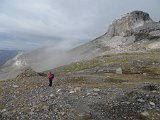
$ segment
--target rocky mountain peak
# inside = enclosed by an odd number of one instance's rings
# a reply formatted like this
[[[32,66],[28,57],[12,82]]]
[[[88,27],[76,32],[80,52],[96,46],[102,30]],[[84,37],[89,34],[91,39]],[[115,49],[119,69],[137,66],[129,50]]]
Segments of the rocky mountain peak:
[[[131,30],[144,25],[144,24],[149,22],[153,22],[148,13],[141,11],[134,11],[129,13],[128,13],[118,19],[114,20],[110,26],[109,27],[108,31],[108,35],[112,37],[115,36],[126,36],[130,30]]]

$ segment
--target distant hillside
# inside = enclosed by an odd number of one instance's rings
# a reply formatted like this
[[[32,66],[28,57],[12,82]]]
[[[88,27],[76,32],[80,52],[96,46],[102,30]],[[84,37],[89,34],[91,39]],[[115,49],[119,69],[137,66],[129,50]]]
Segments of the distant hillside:
[[[18,56],[18,62],[17,60],[18,65],[22,63],[26,63],[24,64],[33,68],[33,69],[40,72],[55,68],[64,65],[70,64],[70,63],[88,59],[91,59],[96,57],[105,55],[123,53],[144,52],[156,49],[160,49],[160,23],[158,22],[153,21],[149,14],[145,12],[141,11],[134,11],[129,13],[128,13],[117,19],[116,19],[110,24],[108,29],[105,34],[89,42],[74,48],[68,51],[63,51],[55,49],[53,46],[50,46],[27,52],[23,53],[22,55]]]
[[[5,65],[5,62],[14,57],[18,54],[18,51],[14,50],[0,50],[0,68],[4,63]]]

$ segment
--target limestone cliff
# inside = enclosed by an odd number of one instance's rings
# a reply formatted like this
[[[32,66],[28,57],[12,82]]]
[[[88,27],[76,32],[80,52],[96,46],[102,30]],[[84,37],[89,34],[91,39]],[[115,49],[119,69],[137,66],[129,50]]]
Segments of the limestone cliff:
[[[148,13],[147,13],[140,11],[134,11],[125,15],[119,19],[114,20],[110,26],[109,27],[108,31],[108,35],[112,37],[115,36],[128,36],[128,34],[129,34],[131,30],[144,25],[144,24],[149,22],[153,22]]]

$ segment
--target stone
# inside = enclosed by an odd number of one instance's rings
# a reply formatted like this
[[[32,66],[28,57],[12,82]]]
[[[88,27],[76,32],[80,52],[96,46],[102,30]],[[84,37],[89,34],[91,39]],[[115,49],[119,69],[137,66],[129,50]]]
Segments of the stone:
[[[143,73],[144,76],[147,76],[147,73]]]
[[[60,112],[60,113],[63,117],[65,114],[65,112]]]
[[[141,102],[145,102],[145,100],[141,99],[137,99],[137,101],[143,103]]]
[[[92,94],[90,93],[85,94],[88,96]]]
[[[35,108],[31,108],[31,112],[35,111]]]
[[[142,118],[143,117],[146,118],[147,116],[148,118],[149,114],[147,111],[145,111],[140,114]]]
[[[91,115],[88,113],[79,113],[78,116],[79,119],[86,120],[90,120],[91,119]]]
[[[54,94],[50,94],[50,98],[53,99],[55,98],[55,95]]]
[[[70,94],[75,93],[75,91],[71,91],[69,92]]]
[[[45,105],[41,108],[46,111],[50,108],[49,107]]]
[[[92,96],[98,96],[100,94],[96,93],[92,93]]]
[[[33,112],[29,112],[29,115],[33,115],[35,113]]]
[[[155,103],[150,101],[149,104],[153,107],[155,107]]]
[[[75,91],[77,92],[78,90],[78,92],[81,91],[81,87],[75,87],[74,90]]]
[[[97,88],[94,88],[93,91],[98,92],[101,90]]]
[[[122,68],[117,68],[116,71],[117,74],[122,74]]]
[[[18,88],[18,86],[17,85],[13,85],[14,88]]]
[[[120,102],[123,104],[130,104],[130,102]]]
[[[92,92],[93,93],[88,93],[85,95],[90,96],[98,96],[100,94],[96,93]]]
[[[57,89],[57,92],[60,92],[61,90],[62,89]]]
[[[54,108],[54,112],[58,112],[60,111],[56,108],[55,110]]]
[[[7,111],[8,110],[4,109],[1,111],[2,113]]]
[[[158,91],[154,90],[151,92],[155,93]]]
[[[43,95],[40,95],[41,98],[43,98]]]

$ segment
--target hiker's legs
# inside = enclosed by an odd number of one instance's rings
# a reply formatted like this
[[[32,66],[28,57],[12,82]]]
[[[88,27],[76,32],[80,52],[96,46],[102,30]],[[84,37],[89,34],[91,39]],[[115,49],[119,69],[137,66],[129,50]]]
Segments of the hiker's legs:
[[[52,86],[52,82],[51,84],[52,80],[53,79],[49,79],[49,86]]]
[[[52,85],[52,80],[51,78],[50,85],[51,87]]]

